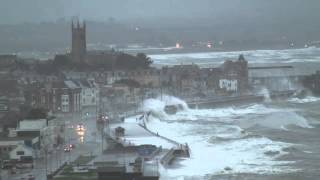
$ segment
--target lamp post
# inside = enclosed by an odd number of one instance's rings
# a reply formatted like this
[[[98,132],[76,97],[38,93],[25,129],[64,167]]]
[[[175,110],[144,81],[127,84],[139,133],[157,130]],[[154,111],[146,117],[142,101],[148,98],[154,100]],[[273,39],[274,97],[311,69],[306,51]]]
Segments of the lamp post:
[[[48,169],[47,158],[48,153],[47,150],[48,152],[47,147],[44,148],[45,158],[45,174],[47,178],[48,173]]]
[[[86,121],[88,121],[89,112],[86,112]]]
[[[103,154],[104,145],[103,141],[104,143],[104,130],[103,129],[105,128],[101,128],[101,154]]]

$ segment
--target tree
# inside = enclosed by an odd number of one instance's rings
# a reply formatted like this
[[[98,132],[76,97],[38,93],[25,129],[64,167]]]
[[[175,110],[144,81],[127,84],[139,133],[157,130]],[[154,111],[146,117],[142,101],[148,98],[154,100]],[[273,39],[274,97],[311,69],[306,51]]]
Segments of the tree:
[[[68,57],[70,56],[64,55],[56,55],[54,59],[53,64],[56,68],[66,67],[66,66],[70,65],[71,61],[72,60]]]
[[[130,69],[133,70],[140,69],[144,69],[149,68],[152,63],[151,59],[148,57],[143,53],[139,53],[135,56],[128,54],[124,53],[120,53],[118,54],[117,55],[115,65],[115,69],[119,69],[126,70]]]
[[[240,54],[238,60],[241,61],[245,61],[244,55],[242,54]]]
[[[149,68],[150,66],[153,62],[150,57],[149,58],[146,54],[142,53],[138,53],[136,56],[140,66],[143,68]]]
[[[38,62],[36,63],[34,68],[35,72],[39,73],[37,74],[45,75],[49,75],[56,74],[58,72],[58,68],[54,66],[53,65],[53,61],[51,60],[47,60],[49,61],[42,62]]]

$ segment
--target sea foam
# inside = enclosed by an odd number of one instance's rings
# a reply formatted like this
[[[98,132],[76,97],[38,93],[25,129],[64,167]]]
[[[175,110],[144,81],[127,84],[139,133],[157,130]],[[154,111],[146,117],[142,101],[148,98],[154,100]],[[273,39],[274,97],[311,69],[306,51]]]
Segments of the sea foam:
[[[258,114],[263,115],[272,114],[279,111],[279,110],[256,104],[244,107],[234,108],[206,109],[202,110],[186,109],[174,115],[169,115],[164,112],[163,108],[166,103],[158,99],[148,100],[144,105],[145,111],[153,111],[146,126],[153,131],[157,131],[162,135],[175,140],[181,143],[187,143],[191,149],[191,157],[183,160],[177,163],[178,168],[170,169],[160,168],[161,172],[161,176],[165,179],[184,179],[184,177],[196,177],[198,179],[207,175],[242,173],[273,173],[288,172],[290,168],[289,164],[293,162],[281,161],[276,161],[275,159],[286,153],[283,149],[292,145],[285,143],[273,141],[265,137],[251,136],[244,135],[244,130],[237,125],[236,120],[226,123],[215,121],[215,117],[227,117],[232,119],[238,116],[246,116],[249,114]],[[152,114],[164,114],[164,120]],[[218,141],[211,140],[218,138],[223,139]],[[211,123],[201,123],[209,121]],[[303,127],[305,124],[301,124]]]

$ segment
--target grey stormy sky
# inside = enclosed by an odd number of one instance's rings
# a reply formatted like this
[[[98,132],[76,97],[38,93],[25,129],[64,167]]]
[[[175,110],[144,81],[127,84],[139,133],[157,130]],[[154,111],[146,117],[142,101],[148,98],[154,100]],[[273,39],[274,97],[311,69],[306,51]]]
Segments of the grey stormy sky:
[[[181,18],[211,18],[222,21],[230,19],[251,19],[272,21],[273,20],[289,20],[294,19],[299,20],[316,19],[320,18],[320,0],[0,0],[0,24],[6,24],[28,22],[53,21],[60,18],[69,18],[73,16],[78,16],[85,19],[96,20],[107,20],[110,16],[120,20],[129,19],[134,19]]]

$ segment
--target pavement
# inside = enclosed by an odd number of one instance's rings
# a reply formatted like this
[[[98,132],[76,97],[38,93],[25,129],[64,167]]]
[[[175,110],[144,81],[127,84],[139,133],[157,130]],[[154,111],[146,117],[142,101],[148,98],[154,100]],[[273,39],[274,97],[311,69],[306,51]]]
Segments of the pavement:
[[[176,144],[171,142],[167,140],[148,131],[139,125],[138,119],[137,121],[138,116],[136,117],[132,117],[125,119],[126,120],[122,123],[118,123],[112,124],[110,126],[110,131],[112,132],[108,132],[114,140],[115,138],[116,140],[115,133],[115,128],[120,127],[124,128],[125,130],[125,136],[119,138],[118,142],[122,143],[125,146],[131,146],[150,145],[154,145],[158,147],[160,147],[160,146],[165,149],[170,149],[176,147]]]

